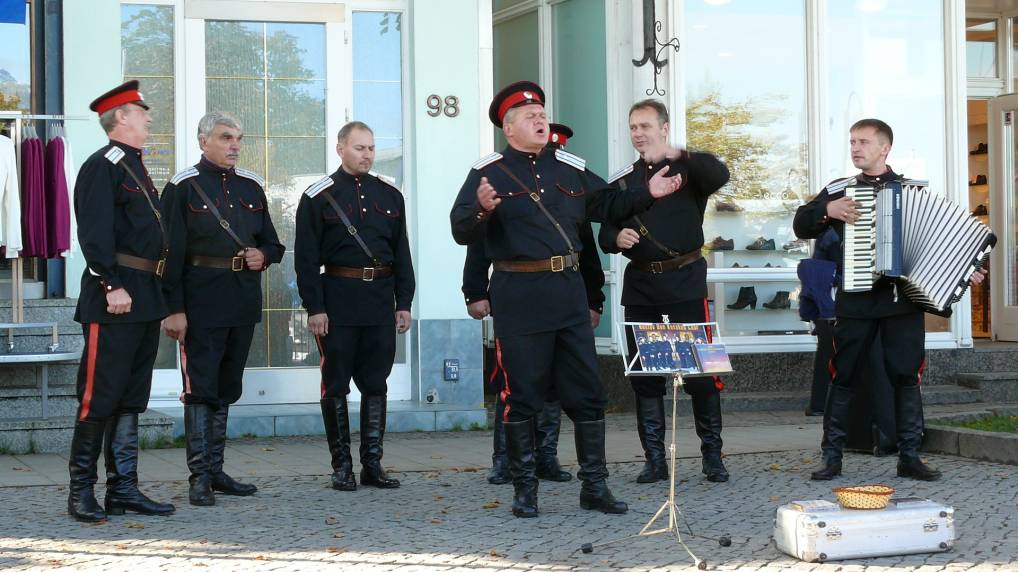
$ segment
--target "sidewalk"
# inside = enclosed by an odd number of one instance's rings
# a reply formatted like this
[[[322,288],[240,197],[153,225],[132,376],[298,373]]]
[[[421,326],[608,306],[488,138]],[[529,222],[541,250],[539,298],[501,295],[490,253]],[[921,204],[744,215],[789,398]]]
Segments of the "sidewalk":
[[[227,455],[229,472],[261,489],[253,498],[217,497],[216,507],[188,506],[183,449],[144,451],[141,463],[143,489],[157,499],[176,503],[177,513],[164,518],[129,515],[96,525],[79,524],[66,516],[66,459],[59,455],[0,456],[0,493],[5,497],[5,517],[0,520],[0,570],[175,570],[213,567],[217,570],[387,570],[540,570],[695,570],[682,548],[666,535],[625,541],[582,555],[578,546],[637,533],[667,498],[668,483],[635,484],[642,454],[631,415],[609,417],[608,448],[612,490],[631,506],[627,515],[603,515],[578,508],[579,483],[541,483],[539,519],[516,519],[509,513],[513,487],[488,485],[484,478],[490,459],[491,432],[390,434],[386,438],[386,464],[404,484],[397,490],[365,489],[343,494],[329,488],[327,449],[322,436],[229,441]],[[834,483],[814,483],[807,477],[818,463],[819,419],[792,412],[729,414],[724,433],[730,483],[707,483],[700,473],[696,439],[687,418],[679,421],[678,504],[694,531],[710,535],[731,534],[733,545],[724,549],[711,539],[686,537],[691,550],[719,570],[886,571],[1018,570],[1018,549],[1014,529],[1018,513],[1018,467],[933,455],[928,459],[946,474],[942,481],[924,484],[895,477],[895,459],[847,455],[844,478]],[[769,541],[775,507],[791,500],[832,497],[830,486],[880,482],[896,487],[900,496],[924,496],[955,505],[958,540],[952,552],[822,564],[801,563],[776,551]],[[560,449],[563,463],[574,465],[571,429],[565,421]]]

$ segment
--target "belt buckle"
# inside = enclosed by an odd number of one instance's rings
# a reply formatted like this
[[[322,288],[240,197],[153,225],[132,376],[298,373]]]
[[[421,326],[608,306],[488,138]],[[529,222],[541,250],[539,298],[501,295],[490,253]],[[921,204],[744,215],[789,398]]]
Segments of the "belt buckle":
[[[366,267],[362,269],[362,280],[366,282],[373,282],[375,275],[375,267]]]
[[[243,271],[245,264],[245,257],[234,256],[231,260],[231,271],[236,272]]]
[[[565,261],[563,256],[559,255],[558,256],[554,256],[550,258],[551,268],[551,272],[562,272],[565,268]]]
[[[663,273],[663,266],[661,261],[652,261],[650,264],[651,272],[655,274],[659,274]]]
[[[164,275],[166,259],[164,258],[158,260],[156,264],[155,274],[160,278]]]

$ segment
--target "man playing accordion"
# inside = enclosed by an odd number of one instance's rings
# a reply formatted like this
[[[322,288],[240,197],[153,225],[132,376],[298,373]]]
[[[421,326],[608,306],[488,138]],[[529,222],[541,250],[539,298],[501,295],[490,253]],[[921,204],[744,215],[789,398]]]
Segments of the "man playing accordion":
[[[919,455],[923,424],[922,402],[919,384],[925,364],[925,330],[924,311],[899,290],[899,280],[881,276],[869,290],[848,292],[840,282],[835,302],[834,351],[829,367],[832,373],[832,382],[825,407],[822,444],[823,467],[811,474],[813,480],[829,480],[841,474],[843,449],[847,438],[848,417],[856,379],[864,372],[868,354],[878,333],[885,357],[884,364],[888,378],[894,387],[897,447],[899,451],[897,474],[901,477],[927,481],[939,480],[941,473],[923,463]],[[851,185],[869,185],[878,189],[889,181],[899,181],[904,178],[892,170],[886,161],[893,142],[893,132],[885,122],[875,119],[862,119],[849,129],[852,164],[861,171],[858,175],[832,181],[809,203],[798,208],[794,221],[794,231],[798,237],[813,239],[832,227],[842,240],[845,235],[845,224],[853,225],[861,219],[858,204],[844,192]],[[971,277],[972,283],[981,283],[987,271],[981,269]],[[844,260],[838,260],[839,274],[843,276]]]

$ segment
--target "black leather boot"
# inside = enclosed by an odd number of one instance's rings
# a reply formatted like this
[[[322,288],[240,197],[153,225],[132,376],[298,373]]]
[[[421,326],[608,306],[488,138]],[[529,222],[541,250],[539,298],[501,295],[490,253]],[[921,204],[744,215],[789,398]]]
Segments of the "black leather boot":
[[[341,491],[356,491],[356,482],[353,471],[351,452],[350,426],[347,400],[345,396],[337,398],[325,398],[320,401],[324,424],[331,457],[331,463],[333,470],[331,477],[332,488]]]
[[[513,478],[514,496],[512,507],[512,514],[519,518],[531,518],[539,515],[537,496],[539,483],[536,474],[536,465],[534,441],[534,422],[532,418],[521,422],[503,422],[507,443],[510,470]]]
[[[496,394],[495,414],[493,432],[493,443],[492,466],[488,474],[487,481],[491,484],[499,485],[511,483],[512,477],[509,468],[506,439],[503,420],[505,405],[500,393]]]
[[[897,473],[899,477],[925,481],[935,481],[941,479],[941,472],[926,465],[919,457],[919,449],[921,444],[923,431],[923,415],[921,389],[917,384],[903,387],[896,387],[895,394],[897,436],[899,454],[899,461],[897,467]]]
[[[610,514],[625,514],[628,510],[627,504],[614,498],[607,485],[608,471],[606,465],[605,438],[605,423],[603,419],[595,421],[574,422],[576,451],[580,469],[577,476],[582,482],[580,497],[580,507],[587,510],[596,510]]]
[[[381,464],[386,418],[386,395],[377,396],[362,396],[360,421],[361,429],[360,457],[362,468],[360,476],[362,485],[387,489],[400,487],[400,481],[389,477]]]
[[[211,467],[212,412],[208,404],[184,404],[184,417],[186,456],[187,465],[190,472],[189,481],[189,504],[196,506],[211,506],[215,504],[215,497],[212,489],[211,474]]]
[[[636,479],[637,483],[651,483],[668,479],[669,475],[664,441],[665,437],[665,415],[663,397],[646,397],[636,394],[637,429],[646,459],[644,467]]]
[[[728,309],[737,310],[743,309],[748,306],[755,310],[757,302],[757,296],[755,292],[755,287],[751,286],[747,287],[740,287],[738,298],[735,303],[726,305]]]
[[[777,291],[773,299],[770,301],[763,304],[764,307],[770,309],[786,309],[790,308],[789,291]]]
[[[562,411],[560,401],[546,402],[536,418],[535,435],[537,451],[537,465],[536,474],[539,479],[561,482],[566,482],[572,480],[572,474],[562,469],[557,456],[557,452],[561,423]]]
[[[841,474],[843,450],[848,436],[848,417],[854,390],[833,383],[828,392],[824,416],[824,431],[821,445],[824,467],[811,473],[811,480],[831,480]]]
[[[104,501],[106,514],[111,515],[121,515],[128,511],[149,515],[168,515],[173,513],[175,508],[172,504],[156,502],[149,498],[138,489],[137,467],[139,450],[138,431],[138,413],[133,413],[114,415],[107,423],[105,445],[105,454],[107,477],[107,493]]]
[[[710,482],[728,482],[729,474],[722,460],[722,454],[723,442],[721,437],[722,427],[722,418],[720,392],[713,387],[705,389],[698,389],[691,393],[692,408],[696,433],[701,441],[702,465],[702,471]],[[713,383],[713,380],[705,380],[701,383]]]
[[[77,520],[85,522],[98,522],[106,519],[106,515],[95,498],[94,486],[97,481],[97,462],[103,443],[103,436],[106,424],[105,420],[76,421],[71,445],[69,465],[69,477],[68,513]]]
[[[212,433],[210,454],[212,490],[226,495],[241,496],[249,496],[257,492],[257,486],[238,482],[223,471],[226,438],[227,432],[229,409],[229,405],[222,405],[213,412],[212,423]]]

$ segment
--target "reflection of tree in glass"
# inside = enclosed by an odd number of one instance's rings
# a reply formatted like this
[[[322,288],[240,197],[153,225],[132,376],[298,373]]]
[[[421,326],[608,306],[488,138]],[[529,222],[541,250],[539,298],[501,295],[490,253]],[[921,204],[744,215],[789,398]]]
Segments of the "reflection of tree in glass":
[[[727,165],[731,174],[730,181],[722,193],[730,198],[750,199],[779,198],[788,187],[794,185],[793,190],[806,189],[805,161],[800,144],[793,148],[780,144],[781,134],[766,137],[757,135],[752,131],[771,126],[787,113],[775,103],[769,107],[751,99],[740,102],[724,102],[719,90],[715,88],[701,97],[691,100],[687,107],[687,144],[689,148],[705,150],[715,154]]]
[[[0,91],[0,110],[19,110],[20,98],[15,94],[7,94]]]
[[[401,31],[401,17],[402,13],[396,12],[385,12],[380,21],[380,35],[388,34],[390,23],[390,18],[394,19],[394,28],[397,32]]]

